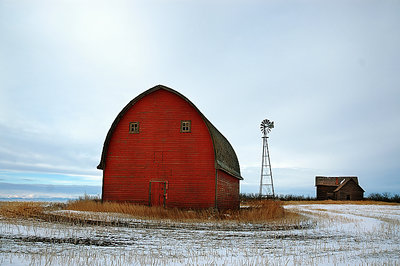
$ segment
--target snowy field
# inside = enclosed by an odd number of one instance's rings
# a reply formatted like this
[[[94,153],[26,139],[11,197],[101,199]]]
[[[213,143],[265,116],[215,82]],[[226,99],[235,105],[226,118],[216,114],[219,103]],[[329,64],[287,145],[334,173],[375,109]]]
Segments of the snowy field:
[[[42,222],[31,220],[0,219],[0,265],[182,265],[357,265],[400,265],[400,205],[391,206],[385,205],[346,205],[311,204],[284,206],[287,210],[299,213],[306,217],[302,222],[287,226],[274,225],[230,224],[153,222],[131,219],[122,215],[113,216],[112,220],[120,223],[107,226],[75,226],[66,224]],[[89,217],[93,220],[110,220],[110,215],[70,212],[70,214]]]

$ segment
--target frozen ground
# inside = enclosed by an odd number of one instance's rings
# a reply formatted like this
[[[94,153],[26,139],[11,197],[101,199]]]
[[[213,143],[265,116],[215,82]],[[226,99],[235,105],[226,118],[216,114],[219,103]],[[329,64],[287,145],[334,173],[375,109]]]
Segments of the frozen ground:
[[[118,222],[107,226],[76,226],[65,224],[41,222],[30,220],[18,220],[0,219],[0,265],[181,265],[211,265],[215,264],[234,265],[378,265],[400,265],[400,206],[358,205],[330,205],[312,204],[285,206],[288,210],[301,213],[309,219],[292,227],[283,227],[277,224],[267,226],[246,224],[238,225],[192,224],[159,222],[149,222],[131,219],[121,214],[111,219],[108,215],[72,212],[72,215],[86,216],[93,220],[114,221]]]

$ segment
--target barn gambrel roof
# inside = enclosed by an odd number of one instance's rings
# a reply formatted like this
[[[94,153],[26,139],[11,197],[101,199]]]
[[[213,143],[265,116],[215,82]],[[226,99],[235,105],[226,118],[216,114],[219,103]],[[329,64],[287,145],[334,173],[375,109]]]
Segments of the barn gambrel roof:
[[[109,144],[113,133],[118,124],[121,119],[130,108],[141,99],[147,95],[162,89],[168,91],[177,95],[183,99],[187,102],[199,113],[206,125],[209,131],[213,144],[215,156],[215,162],[216,168],[222,170],[239,179],[243,180],[240,173],[240,169],[239,162],[237,158],[236,154],[233,148],[229,142],[216,128],[200,111],[190,100],[178,92],[168,87],[162,85],[158,85],[142,93],[129,102],[122,110],[115,119],[110,128],[106,137],[103,147],[101,159],[100,164],[96,167],[99,169],[104,169]]]

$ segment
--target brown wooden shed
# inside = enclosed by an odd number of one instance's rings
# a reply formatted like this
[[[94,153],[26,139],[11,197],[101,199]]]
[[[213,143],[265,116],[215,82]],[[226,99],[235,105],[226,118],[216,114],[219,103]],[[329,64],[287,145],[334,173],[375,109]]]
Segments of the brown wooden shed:
[[[317,199],[320,200],[326,200],[330,199],[335,200],[362,200],[365,191],[361,188],[358,182],[358,178],[355,176],[330,177],[320,176],[316,176],[316,182],[315,180]]]

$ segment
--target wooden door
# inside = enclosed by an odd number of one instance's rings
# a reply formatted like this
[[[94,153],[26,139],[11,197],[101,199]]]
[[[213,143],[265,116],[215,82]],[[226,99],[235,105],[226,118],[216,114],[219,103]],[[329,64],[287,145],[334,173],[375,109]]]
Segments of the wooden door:
[[[165,190],[167,189],[166,182],[164,181],[150,181],[149,197],[150,199],[150,206],[165,206],[166,194],[167,191]]]

